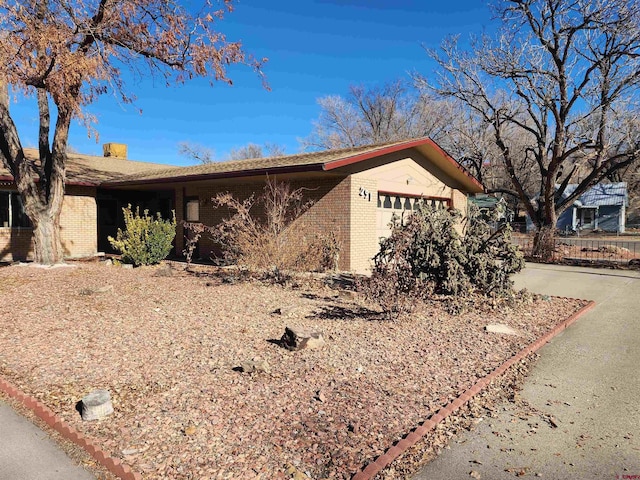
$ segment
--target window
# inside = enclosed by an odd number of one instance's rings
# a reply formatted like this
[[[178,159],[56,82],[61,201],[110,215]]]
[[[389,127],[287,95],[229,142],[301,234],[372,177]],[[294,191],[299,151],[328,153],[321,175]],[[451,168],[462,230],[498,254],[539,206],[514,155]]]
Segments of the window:
[[[186,202],[186,222],[200,222],[199,215],[199,199],[188,199]]]
[[[0,191],[0,227],[11,227],[15,228],[22,227],[31,227],[31,223],[23,208],[21,198],[17,192],[4,192]]]

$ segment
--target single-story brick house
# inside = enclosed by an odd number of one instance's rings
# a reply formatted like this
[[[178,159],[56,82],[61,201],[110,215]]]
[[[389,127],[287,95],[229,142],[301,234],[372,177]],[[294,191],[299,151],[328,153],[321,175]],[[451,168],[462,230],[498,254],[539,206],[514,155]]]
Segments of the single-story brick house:
[[[65,254],[69,257],[89,256],[110,249],[107,237],[115,234],[122,221],[121,208],[130,203],[168,217],[174,209],[179,223],[183,220],[215,225],[224,213],[211,207],[211,198],[220,192],[228,191],[241,198],[262,191],[267,177],[289,182],[293,188],[305,187],[306,196],[315,203],[303,216],[321,231],[333,230],[342,244],[339,269],[361,271],[369,268],[370,260],[377,251],[379,238],[388,234],[388,224],[393,214],[413,209],[418,198],[435,204],[466,210],[467,195],[483,192],[483,186],[435,143],[427,137],[399,142],[286,156],[214,163],[187,167],[178,167],[127,160],[125,155],[111,156],[121,145],[105,144],[105,158],[71,154],[68,159],[66,191],[61,220],[61,233]],[[31,252],[31,230],[22,211],[10,173],[0,168],[0,260],[7,261],[28,258]],[[179,253],[184,249],[184,231],[179,225],[174,250]],[[205,255],[214,247],[203,240],[200,245],[200,255]],[[28,155],[36,155],[36,151],[27,151]]]

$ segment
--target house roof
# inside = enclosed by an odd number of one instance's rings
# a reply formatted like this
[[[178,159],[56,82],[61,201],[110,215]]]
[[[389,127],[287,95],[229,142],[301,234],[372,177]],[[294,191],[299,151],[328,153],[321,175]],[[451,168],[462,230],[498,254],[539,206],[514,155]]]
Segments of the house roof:
[[[627,184],[624,182],[616,183],[604,183],[596,184],[581,195],[573,204],[579,207],[617,206],[628,206],[628,195]],[[568,184],[564,194],[565,198],[573,193],[577,189],[577,184]]]
[[[66,183],[72,185],[79,185],[96,186],[108,181],[122,178],[134,174],[142,172],[152,172],[160,169],[167,170],[167,164],[158,164],[134,161],[112,157],[92,156],[73,153],[68,153],[66,167]],[[0,180],[5,180],[12,181],[13,178],[10,172],[0,164]],[[38,160],[38,149],[26,148],[24,150],[26,156],[31,159]]]
[[[469,197],[469,201],[475,205],[480,209],[490,209],[495,208],[497,204],[502,200],[494,196],[486,194],[477,194]]]
[[[384,155],[414,148],[421,153],[468,191],[472,193],[484,192],[484,187],[465,169],[429,138],[424,138],[335,150],[331,150],[276,157],[212,163],[187,167],[176,167],[132,174],[122,178],[104,182],[111,186],[153,183],[163,183],[173,181],[190,181],[239,176],[260,175],[267,173],[317,171],[332,171],[354,165],[360,162]]]
[[[416,149],[469,193],[481,193],[485,188],[472,175],[429,138],[424,138],[351,148],[307,153],[285,156],[213,163],[184,167],[133,161],[111,157],[90,156],[72,153],[68,154],[67,169],[67,184],[92,185],[118,186],[191,181],[257,175],[298,172],[321,171],[340,171],[364,161],[388,154],[410,149]],[[0,165],[0,180],[13,180],[9,171]],[[25,154],[29,157],[37,159],[38,153],[36,149],[25,149]]]

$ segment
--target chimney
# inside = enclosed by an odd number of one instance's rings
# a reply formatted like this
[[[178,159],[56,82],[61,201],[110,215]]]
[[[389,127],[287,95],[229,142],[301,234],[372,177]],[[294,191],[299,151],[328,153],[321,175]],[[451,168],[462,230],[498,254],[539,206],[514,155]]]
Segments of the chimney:
[[[103,151],[104,157],[113,157],[121,159],[127,159],[127,145],[118,143],[107,143],[103,145]]]

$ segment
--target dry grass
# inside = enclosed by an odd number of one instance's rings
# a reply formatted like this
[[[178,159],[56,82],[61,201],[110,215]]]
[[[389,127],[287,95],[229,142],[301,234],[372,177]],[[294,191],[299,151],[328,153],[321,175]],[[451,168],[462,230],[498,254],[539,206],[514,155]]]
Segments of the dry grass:
[[[21,267],[0,267],[0,283],[5,304],[10,306],[0,318],[0,373],[24,391],[37,397],[78,429],[100,441],[104,448],[133,466],[147,478],[284,478],[286,469],[293,465],[313,478],[347,478],[448,401],[580,307],[584,302],[563,299],[537,300],[513,310],[494,309],[489,305],[458,317],[446,314],[437,304],[417,308],[412,317],[400,322],[386,322],[359,299],[319,284],[282,287],[257,283],[227,283],[204,268],[190,274],[174,267],[172,276],[161,275],[164,267],[129,270],[95,264],[80,264],[77,268],[50,270]],[[289,352],[276,344],[288,324],[323,330],[328,345],[320,350]],[[74,406],[86,394],[99,387],[111,390],[116,412],[111,416],[96,422],[82,422]],[[248,375],[234,370],[242,361],[257,357],[268,361],[272,372]],[[500,336],[483,331],[488,323],[505,323],[522,332],[522,337]]]

